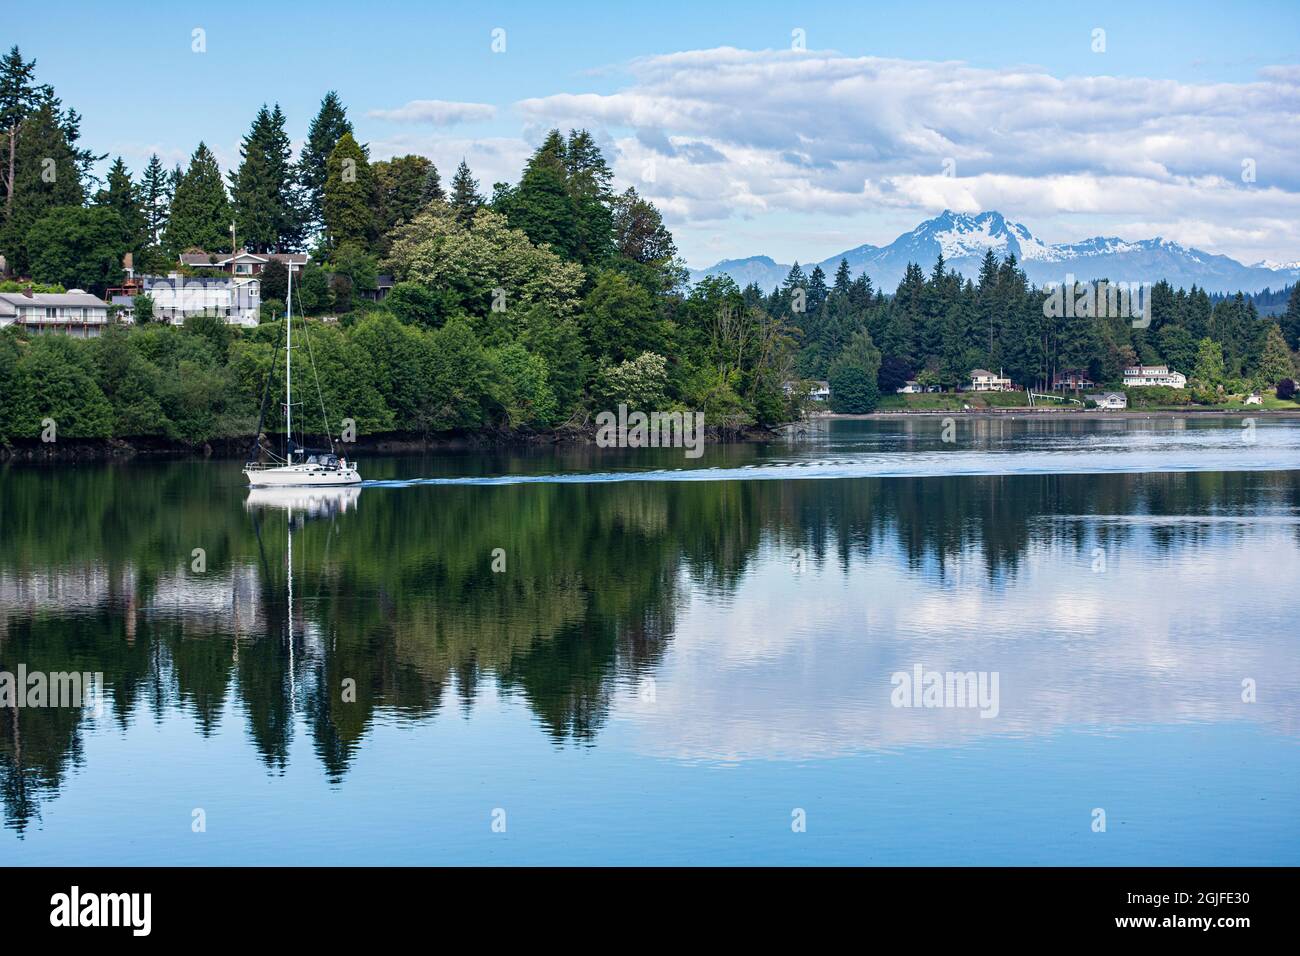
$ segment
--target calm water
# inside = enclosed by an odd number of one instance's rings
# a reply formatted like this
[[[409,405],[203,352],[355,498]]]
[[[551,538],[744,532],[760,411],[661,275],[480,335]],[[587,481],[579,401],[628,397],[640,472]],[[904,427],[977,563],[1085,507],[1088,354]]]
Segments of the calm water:
[[[235,462],[0,468],[0,671],[102,671],[102,707],[0,709],[0,863],[825,863],[1300,864],[1300,601],[1300,421],[963,422],[945,443],[939,421],[838,422],[773,447],[711,447],[695,462],[676,451],[569,451],[362,460],[367,486],[338,496],[250,496]],[[893,707],[894,674],[927,671],[997,674],[996,716],[971,707]]]

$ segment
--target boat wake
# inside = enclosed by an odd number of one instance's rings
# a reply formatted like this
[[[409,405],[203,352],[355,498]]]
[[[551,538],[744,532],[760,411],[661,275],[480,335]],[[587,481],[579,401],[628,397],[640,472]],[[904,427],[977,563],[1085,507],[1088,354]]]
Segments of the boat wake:
[[[713,482],[771,480],[822,480],[868,478],[925,478],[929,477],[1149,473],[1271,471],[1294,471],[1298,465],[1294,454],[1245,459],[1240,456],[1192,455],[1136,462],[1127,456],[1040,454],[978,454],[967,456],[950,453],[934,455],[876,456],[843,460],[814,460],[725,468],[695,468],[523,475],[436,477],[365,481],[362,487],[397,488],[424,486],[489,486],[535,484],[600,484],[634,482]]]

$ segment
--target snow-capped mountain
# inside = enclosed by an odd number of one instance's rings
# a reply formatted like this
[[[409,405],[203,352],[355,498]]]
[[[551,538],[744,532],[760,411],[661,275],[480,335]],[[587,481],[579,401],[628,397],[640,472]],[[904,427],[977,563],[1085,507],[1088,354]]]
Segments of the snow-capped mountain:
[[[1072,243],[1049,244],[1039,239],[1023,224],[1009,220],[994,210],[974,215],[945,211],[885,246],[862,245],[815,263],[804,263],[805,274],[819,264],[830,281],[843,258],[855,276],[865,271],[877,287],[892,293],[909,262],[917,262],[928,273],[941,253],[950,267],[975,280],[984,255],[990,249],[1000,258],[1013,253],[1033,284],[1065,281],[1067,274],[1081,280],[1106,278],[1116,281],[1168,281],[1176,287],[1198,286],[1212,292],[1254,292],[1266,288],[1276,289],[1300,280],[1300,262],[1243,264],[1226,256],[1209,253],[1160,238],[1130,241],[1114,237],[1095,237]],[[692,282],[709,275],[728,274],[741,286],[756,282],[767,291],[783,282],[791,267],[763,255],[743,259],[723,261],[707,269],[691,272]]]

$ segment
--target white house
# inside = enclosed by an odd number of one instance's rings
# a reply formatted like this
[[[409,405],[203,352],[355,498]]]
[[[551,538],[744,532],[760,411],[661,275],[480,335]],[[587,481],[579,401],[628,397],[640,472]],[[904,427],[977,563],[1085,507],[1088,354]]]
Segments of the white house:
[[[305,266],[309,260],[309,255],[304,253],[269,253],[259,254],[243,250],[235,256],[225,253],[182,253],[179,257],[179,264],[198,271],[229,274],[238,277],[253,277],[259,275],[268,263],[275,261],[280,262],[297,275]]]
[[[0,293],[0,328],[17,324],[33,334],[56,333],[82,338],[98,337],[109,322],[107,303],[79,289],[73,289],[65,293],[53,294],[27,291],[16,293]]]
[[[1248,405],[1262,405],[1262,397],[1260,392],[1254,392],[1245,398],[1243,404]]]
[[[223,318],[228,325],[253,326],[258,325],[260,305],[260,280],[227,277],[198,279],[185,277],[175,273],[165,277],[147,276],[142,278],[143,294],[153,300],[155,321],[183,324],[185,318],[192,315],[212,314]]]
[[[1085,395],[1085,399],[1092,401],[1098,408],[1108,410],[1123,410],[1127,408],[1127,397],[1123,392],[1112,391],[1103,393],[1089,394]]]
[[[1181,373],[1170,370],[1166,365],[1152,366],[1139,366],[1125,368],[1123,372],[1125,387],[1132,387],[1164,386],[1182,389],[1186,384],[1186,376]]]
[[[974,369],[971,373],[971,390],[979,392],[994,391],[1010,391],[1015,389],[1011,379],[984,369]]]
[[[829,399],[830,395],[830,391],[829,382],[822,380],[815,380],[808,383],[808,396],[817,401],[825,401]],[[793,394],[798,382],[791,380],[783,383],[783,389],[787,395]]]
[[[896,389],[896,394],[914,394],[921,393],[925,390],[916,380],[907,380],[903,386]]]

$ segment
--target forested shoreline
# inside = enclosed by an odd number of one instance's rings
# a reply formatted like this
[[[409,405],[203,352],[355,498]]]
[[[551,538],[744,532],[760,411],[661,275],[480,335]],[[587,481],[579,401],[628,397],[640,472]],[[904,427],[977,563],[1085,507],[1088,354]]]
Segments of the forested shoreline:
[[[1020,385],[1048,391],[1059,370],[1082,369],[1101,386],[1116,387],[1129,364],[1169,364],[1191,380],[1178,402],[1212,406],[1256,389],[1289,401],[1300,342],[1300,287],[1293,289],[1281,321],[1264,320],[1244,295],[1220,298],[1153,280],[1146,323],[1115,315],[1049,316],[1048,291],[1030,285],[1015,259],[988,253],[977,277],[966,278],[938,262],[911,265],[892,294],[842,263],[833,277],[795,265],[779,289],[741,288],[724,276],[692,284],[658,209],[633,188],[615,189],[613,169],[587,130],[550,131],[526,163],[517,182],[481,189],[465,159],[447,184],[432,161],[416,154],[372,162],[336,93],[327,93],[296,160],[281,108],[262,106],[242,142],[240,165],[223,175],[211,150],[200,142],[186,167],[167,171],[155,155],[137,180],[118,157],[101,183],[92,172],[100,157],[80,144],[80,116],[61,102],[16,47],[0,63],[0,155],[15,155],[15,175],[7,180],[0,249],[18,277],[0,290],[84,288],[100,294],[122,280],[122,254],[131,253],[139,271],[177,271],[176,257],[186,251],[227,252],[233,220],[240,246],[255,252],[311,251],[312,259],[294,285],[294,313],[305,316],[303,338],[316,371],[308,386],[309,429],[337,433],[347,418],[364,439],[513,441],[584,435],[597,411],[617,407],[704,412],[713,439],[733,438],[796,419],[809,408],[806,382],[828,379],[834,411],[867,413],[907,381],[949,390],[968,383],[971,368],[1000,369]],[[200,449],[251,439],[283,327],[287,272],[275,263],[262,274],[262,323],[235,329],[216,316],[193,316],[180,327],[152,322],[143,302],[134,326],[112,325],[102,337],[83,340],[7,329],[0,334],[0,444],[61,440],[125,441],[127,445]],[[396,281],[385,300],[371,301],[381,272]],[[264,432],[281,430],[282,410],[273,403]],[[282,369],[271,375],[271,394],[282,394]],[[53,157],[57,176],[42,177],[43,158]]]

